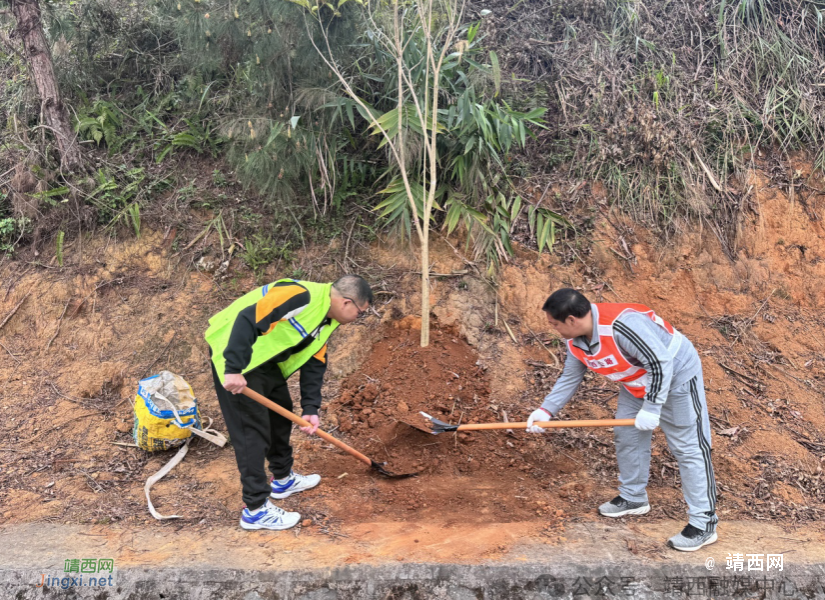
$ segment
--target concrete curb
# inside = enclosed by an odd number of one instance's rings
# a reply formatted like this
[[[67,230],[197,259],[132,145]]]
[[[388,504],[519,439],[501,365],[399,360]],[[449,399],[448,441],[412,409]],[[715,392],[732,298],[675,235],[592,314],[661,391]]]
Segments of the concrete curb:
[[[445,599],[470,600],[598,599],[626,598],[643,599],[712,598],[716,600],[751,598],[786,600],[825,600],[825,564],[784,565],[782,572],[753,574],[710,571],[702,566],[614,564],[605,567],[559,562],[554,564],[484,565],[429,564],[353,565],[329,569],[280,571],[276,570],[249,571],[230,569],[165,568],[161,569],[131,568],[119,570],[115,589],[79,587],[35,587],[41,580],[42,571],[5,569],[0,571],[0,597],[18,600],[62,599],[129,600],[391,600]]]
[[[685,553],[664,549],[664,540],[680,525],[675,522],[610,522],[571,523],[565,530],[565,541],[546,542],[533,523],[476,524],[452,525],[406,522],[362,523],[343,526],[343,538],[290,532],[244,531],[237,527],[201,528],[166,524],[126,527],[34,523],[0,526],[0,600],[80,599],[109,600],[479,600],[696,599],[825,600],[825,544],[820,534],[799,529],[792,533],[769,523],[727,522],[718,542],[697,552]],[[83,587],[76,586],[81,573],[93,558],[112,562],[117,574],[113,586],[88,587],[88,575],[83,575]],[[765,564],[750,563],[751,556],[763,556]],[[768,556],[783,557],[779,564],[769,564]],[[44,586],[46,576],[58,581]]]

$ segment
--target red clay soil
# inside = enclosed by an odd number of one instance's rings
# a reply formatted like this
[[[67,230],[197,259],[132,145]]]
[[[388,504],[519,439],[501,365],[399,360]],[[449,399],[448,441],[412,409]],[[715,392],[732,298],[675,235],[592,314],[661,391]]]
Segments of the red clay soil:
[[[549,451],[542,457],[543,440],[525,441],[525,433],[488,432],[429,434],[412,427],[408,423],[424,426],[426,422],[418,412],[424,410],[436,418],[455,423],[500,420],[495,406],[491,406],[488,379],[475,351],[453,331],[433,329],[429,347],[420,348],[420,333],[415,327],[414,318],[384,327],[366,363],[343,382],[340,396],[330,403],[326,420],[337,424],[337,435],[377,461],[386,461],[388,470],[399,473],[419,472],[419,477],[405,480],[388,480],[375,475],[367,488],[347,483],[328,486],[320,497],[332,499],[342,507],[341,517],[354,510],[357,519],[373,519],[380,515],[395,518],[449,518],[467,521],[522,521],[546,514],[557,491],[549,493],[545,473],[573,470],[573,461]],[[355,462],[342,457],[335,462],[338,468],[351,474],[365,470]],[[316,454],[328,471],[331,459]],[[333,510],[330,502],[322,510]]]
[[[664,247],[644,228],[613,214],[599,217],[591,248],[559,243],[556,254],[539,256],[520,247],[518,258],[501,270],[497,292],[472,275],[450,246],[437,243],[432,250],[435,272],[458,275],[434,281],[431,345],[421,349],[415,313],[418,306],[415,256],[390,244],[376,245],[362,265],[381,286],[379,314],[337,331],[324,393],[323,427],[395,472],[421,471],[419,477],[390,481],[323,441],[295,432],[296,469],[325,477],[318,489],[282,501],[283,507],[300,511],[323,533],[335,535],[337,522],[424,521],[443,524],[532,522],[552,540],[562,540],[563,522],[596,519],[595,506],[614,496],[617,476],[611,430],[562,430],[541,436],[520,431],[426,434],[402,422],[425,423],[418,410],[452,423],[526,420],[556,379],[563,348],[548,332],[539,307],[551,290],[568,285],[579,287],[594,301],[642,302],[654,307],[691,339],[702,356],[711,417],[720,519],[763,519],[790,527],[821,528],[825,496],[820,464],[825,460],[825,345],[821,340],[825,229],[804,212],[819,202],[793,203],[758,173],[753,175],[756,211],[744,218],[737,261],[725,258],[712,231],[686,232]],[[0,321],[10,316],[0,334],[0,524],[31,521],[130,524],[162,530],[183,526],[235,526],[242,504],[233,451],[196,440],[184,462],[152,490],[159,511],[184,515],[184,520],[160,523],[147,514],[143,482],[171,458],[171,453],[148,454],[131,446],[132,406],[138,379],[164,368],[189,380],[216,429],[225,430],[214,393],[202,334],[209,317],[256,284],[241,271],[222,278],[179,264],[163,236],[146,231],[140,239],[78,241],[65,247],[67,267],[48,269],[10,260],[0,264]],[[678,472],[659,431],[655,433],[650,483],[651,518],[685,519]],[[613,418],[616,387],[589,375],[575,400],[562,412],[561,419]],[[331,280],[338,272],[334,244],[304,258],[307,279]],[[215,255],[218,238],[207,234],[191,250]],[[595,188],[591,206],[605,208]]]

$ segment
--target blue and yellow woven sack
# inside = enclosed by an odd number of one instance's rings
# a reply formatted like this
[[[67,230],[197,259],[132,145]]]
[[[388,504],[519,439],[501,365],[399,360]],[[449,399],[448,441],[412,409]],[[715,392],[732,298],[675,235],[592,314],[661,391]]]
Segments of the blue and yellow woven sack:
[[[134,439],[139,447],[148,451],[163,451],[183,445],[192,434],[192,427],[201,429],[201,420],[197,400],[191,387],[182,377],[168,371],[164,371],[140,381],[134,405],[135,420],[133,432]]]
[[[228,441],[222,434],[210,428],[212,421],[209,417],[207,427],[202,429],[198,404],[191,386],[181,377],[169,371],[161,371],[159,374],[140,380],[134,407],[135,419],[133,435],[138,447],[148,451],[163,451],[178,447],[177,453],[163,468],[147,479],[144,489],[149,511],[158,520],[181,518],[177,515],[164,516],[155,509],[150,496],[151,487],[168,473],[185,457],[193,434],[203,438],[221,447]]]

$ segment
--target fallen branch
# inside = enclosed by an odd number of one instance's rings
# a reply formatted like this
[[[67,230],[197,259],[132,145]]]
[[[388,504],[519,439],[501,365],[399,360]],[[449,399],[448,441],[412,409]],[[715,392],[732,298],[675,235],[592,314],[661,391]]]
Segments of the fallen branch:
[[[100,416],[101,412],[92,412],[94,413],[89,413],[78,416],[73,418],[66,421],[61,425],[56,426],[51,429],[55,430],[60,427],[77,420],[92,416]]]
[[[506,319],[502,319],[502,323],[503,323],[505,327],[507,332],[514,343],[518,346],[519,344],[512,331],[508,324],[507,325]]]
[[[46,346],[42,352],[47,352],[53,342],[59,334],[61,328],[62,322],[67,310],[71,300],[70,298],[66,303],[63,310],[58,322],[57,328],[53,336],[49,340]]]
[[[808,380],[804,380],[797,377],[778,365],[770,363],[764,363],[765,366],[775,369],[779,371],[788,377],[793,379],[804,386],[808,388],[813,389],[821,394],[823,394],[815,386],[812,381]]]
[[[27,267],[23,272],[16,276],[16,278],[9,285],[6,290],[3,300],[5,302],[11,292],[16,286],[17,283],[22,280],[25,275],[30,271],[32,267]]]
[[[548,41],[540,40],[532,38],[528,38],[528,41],[535,44],[542,45],[554,45],[564,43],[568,41],[569,40]]]
[[[467,274],[470,271],[466,270],[455,271],[450,273],[439,273],[431,272],[429,275],[432,277],[461,277]],[[421,275],[421,271],[411,271],[411,273]]]
[[[21,364],[21,361],[4,345],[0,341],[0,347],[1,347],[6,350],[11,357],[19,364],[17,365]]]
[[[47,382],[58,395],[71,402],[85,406],[88,406],[88,403],[84,402],[83,400],[71,397],[64,394],[59,390],[53,382],[49,380]]]
[[[772,296],[776,292],[778,288],[775,288],[766,298],[762,304],[748,321],[752,324],[755,320],[758,315],[767,304]]]
[[[28,292],[17,304],[11,311],[3,320],[0,324],[0,329],[2,329],[6,324],[18,310],[24,302],[27,299],[31,292]]]
[[[179,254],[187,250],[191,247],[206,234],[208,233],[212,225],[211,221],[205,228],[182,249],[177,253]]]
[[[542,368],[552,368],[553,365],[542,361],[538,361],[527,359],[523,361],[528,365],[533,367]],[[586,393],[591,390],[583,390],[582,393]]]
[[[560,363],[557,356],[550,349],[528,325],[524,324],[530,332],[539,343],[548,353],[552,357],[554,361],[554,367],[557,369],[561,369]]]
[[[742,382],[753,387],[760,391],[765,388],[765,384],[759,380],[751,376],[747,375],[735,370],[720,361],[718,364],[725,370],[732,374],[736,375],[746,380]]]
[[[44,435],[58,430],[62,427],[74,421],[92,416],[99,416],[102,414],[99,412],[91,412],[93,413],[88,413],[69,419],[61,424],[53,427],[45,431],[28,438],[28,439],[16,442],[21,445],[28,444],[32,442],[36,439],[41,437]]]
[[[612,252],[617,256],[626,261],[627,263],[628,268],[630,269],[631,273],[635,275],[635,271],[634,271],[631,263],[633,259],[626,256],[618,252],[618,251],[611,247],[610,250]]]
[[[704,162],[699,154],[697,149],[694,147],[694,154],[696,158],[709,180],[714,189],[720,193],[724,193],[722,188],[711,171],[708,167]]]
[[[469,267],[473,269],[477,274],[483,278],[477,266],[473,262],[466,259],[449,240],[444,234],[438,233],[442,239],[452,250],[457,257]]]

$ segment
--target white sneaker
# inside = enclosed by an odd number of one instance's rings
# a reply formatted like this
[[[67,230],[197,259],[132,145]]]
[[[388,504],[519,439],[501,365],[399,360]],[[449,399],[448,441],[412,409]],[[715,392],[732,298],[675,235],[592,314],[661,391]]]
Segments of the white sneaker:
[[[267,501],[263,507],[254,513],[250,512],[248,508],[243,509],[240,521],[240,526],[247,530],[267,529],[274,530],[281,530],[288,529],[296,525],[300,519],[300,514],[296,512],[288,512]]]
[[[319,474],[305,475],[298,474],[293,471],[286,483],[282,484],[273,479],[271,482],[271,491],[270,498],[283,499],[288,497],[295,493],[301,492],[316,487],[319,483],[321,479]]]

